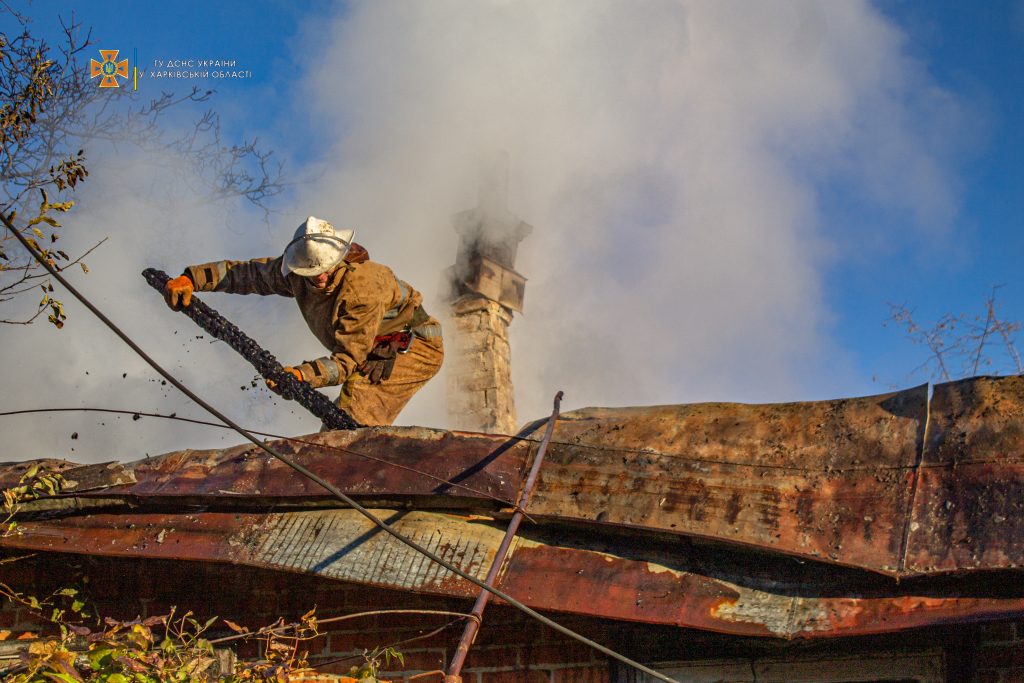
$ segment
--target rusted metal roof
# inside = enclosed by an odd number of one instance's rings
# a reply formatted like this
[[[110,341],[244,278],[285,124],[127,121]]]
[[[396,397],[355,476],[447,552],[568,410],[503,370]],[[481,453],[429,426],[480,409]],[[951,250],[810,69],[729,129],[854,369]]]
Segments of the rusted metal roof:
[[[559,423],[529,511],[534,520],[629,528],[641,532],[699,537],[899,576],[1024,567],[1024,377],[974,379],[936,386],[930,412],[926,387],[865,398],[769,405],[717,404],[581,410],[565,414]],[[414,428],[370,428],[314,435],[273,444],[351,495],[372,503],[430,508],[497,510],[514,500],[537,442],[528,428],[520,438]],[[217,506],[333,504],[319,487],[249,445],[214,451],[182,451],[124,465],[121,481],[74,491],[79,501],[125,499],[133,504],[191,502]],[[16,467],[0,477],[15,481]]]
[[[1024,590],[997,592],[942,582],[900,586],[881,576],[788,559],[767,563],[706,547],[653,542],[638,548],[633,538],[593,540],[584,533],[531,531],[515,540],[497,586],[534,608],[630,621],[688,627],[738,635],[795,638],[820,638],[887,632],[934,624],[1024,615]],[[340,509],[261,514],[233,513],[87,515],[59,520],[24,522],[21,534],[4,540],[4,546],[23,550],[85,553],[119,557],[228,562],[318,575],[327,578],[428,594],[473,598],[478,589],[380,532],[354,510]],[[472,575],[484,576],[503,534],[502,526],[481,519],[438,512],[379,510],[374,511],[401,532]]]
[[[703,404],[630,409],[580,411],[560,423],[555,439],[566,444],[552,452],[531,510],[538,515],[588,518],[602,523],[654,529],[742,544],[892,574],[899,573],[899,556],[917,450],[927,416],[927,387],[858,399],[769,405]]]
[[[294,459],[358,498],[376,497],[406,503],[465,506],[467,498],[485,506],[500,501],[514,501],[525,465],[535,443],[528,440],[510,440],[506,437],[410,427],[406,428],[368,428],[324,433],[271,442],[274,449]],[[77,497],[170,503],[183,502],[263,504],[273,500],[283,504],[307,504],[318,500],[336,502],[321,487],[250,444],[216,450],[183,450],[134,462],[90,466],[84,483],[66,489]],[[19,463],[0,468],[0,486],[11,486],[32,463]],[[75,480],[82,469],[65,461],[59,469],[67,477]]]
[[[1024,377],[978,378],[939,385],[934,390],[926,441],[921,464],[916,473],[915,495],[908,523],[908,541],[905,556],[905,574],[918,574],[1024,566]]]
[[[882,632],[926,624],[1024,614],[1024,590],[995,593],[979,578],[1018,571],[1024,557],[1024,377],[979,378],[936,386],[930,402],[927,387],[863,398],[770,405],[716,404],[580,410],[561,416],[528,513],[535,522],[516,545],[498,586],[535,607],[748,635],[810,637]],[[388,543],[351,511],[337,507],[318,487],[249,445],[215,451],[181,451],[133,463],[61,468],[72,483],[63,497],[25,506],[57,518],[24,521],[22,535],[0,540],[0,546],[129,556],[239,562],[417,591],[470,596],[476,591],[402,547]],[[277,447],[355,498],[384,509],[399,527],[469,572],[486,566],[501,533],[487,520],[507,514],[537,446],[536,423],[515,438],[417,428],[370,428],[274,442]],[[0,469],[0,485],[16,481],[24,463]],[[194,505],[195,515],[165,514]]]

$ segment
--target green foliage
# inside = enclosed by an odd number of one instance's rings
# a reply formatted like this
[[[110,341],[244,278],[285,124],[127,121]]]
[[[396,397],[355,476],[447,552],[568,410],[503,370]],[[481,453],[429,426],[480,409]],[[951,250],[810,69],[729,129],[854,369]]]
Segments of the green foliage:
[[[16,592],[0,583],[0,596],[19,604],[56,627],[57,634],[33,641],[22,654],[20,666],[8,671],[5,680],[10,683],[50,683],[54,681],[77,683],[159,683],[163,682],[284,683],[311,671],[303,644],[319,635],[318,622],[313,609],[296,623],[286,624],[282,620],[259,630],[251,631],[228,620],[219,620],[237,635],[216,639],[208,638],[208,632],[218,621],[217,616],[201,622],[190,612],[178,615],[174,609],[167,615],[124,621],[107,618],[101,620],[77,588],[63,588],[41,599]],[[391,646],[364,653],[365,664],[351,668],[352,676],[363,683],[376,683],[380,669],[393,661],[403,662],[402,655]],[[239,662],[215,649],[215,645],[239,640],[254,640],[260,643],[261,658]]]
[[[22,656],[22,669],[7,679],[13,683],[42,683],[52,681],[119,683],[147,683],[221,680],[209,672],[216,661],[213,647],[203,634],[217,619],[201,623],[188,612],[178,617],[173,611],[166,615],[131,621],[104,620],[102,629],[95,631],[83,625],[70,623],[68,612],[56,614],[49,620],[59,626],[59,636],[33,642]],[[85,604],[80,599],[72,604]]]
[[[397,662],[400,666],[404,666],[404,656],[393,647],[378,647],[364,655],[364,663],[350,668],[349,675],[361,683],[374,683],[379,680],[379,674],[382,669],[389,668],[392,662]]]

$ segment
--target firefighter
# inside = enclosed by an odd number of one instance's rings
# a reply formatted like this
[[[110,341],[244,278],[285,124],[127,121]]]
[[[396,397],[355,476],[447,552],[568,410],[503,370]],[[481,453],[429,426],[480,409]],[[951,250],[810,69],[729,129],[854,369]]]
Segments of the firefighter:
[[[423,310],[421,294],[394,275],[390,268],[370,260],[366,249],[353,242],[353,230],[337,230],[326,221],[311,216],[297,228],[281,256],[243,261],[222,261],[187,267],[182,275],[167,282],[164,298],[172,309],[190,305],[193,290],[294,297],[309,329],[331,354],[283,369],[314,387],[342,386],[337,405],[364,425],[390,425],[411,397],[439,371],[444,356],[440,324]]]

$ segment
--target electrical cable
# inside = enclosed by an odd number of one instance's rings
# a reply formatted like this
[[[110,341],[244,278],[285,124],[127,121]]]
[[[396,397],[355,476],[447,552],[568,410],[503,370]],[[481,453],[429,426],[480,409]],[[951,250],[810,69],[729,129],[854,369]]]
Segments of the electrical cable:
[[[482,589],[490,592],[525,614],[555,630],[635,669],[666,683],[680,683],[674,679],[642,664],[553,621],[504,592],[465,572],[414,541],[406,537],[336,487],[298,463],[272,449],[192,391],[162,367],[143,350],[134,341],[63,277],[55,267],[44,258],[18,230],[4,213],[0,211],[0,218],[7,228],[29,252],[46,270],[126,344],[172,385],[214,416],[273,457],[316,483],[340,500],[356,510],[384,532],[456,575]]]

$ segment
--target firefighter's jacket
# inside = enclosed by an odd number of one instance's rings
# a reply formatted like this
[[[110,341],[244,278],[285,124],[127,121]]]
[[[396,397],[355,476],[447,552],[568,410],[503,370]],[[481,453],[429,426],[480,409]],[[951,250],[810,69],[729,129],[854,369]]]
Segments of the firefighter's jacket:
[[[410,324],[422,325],[421,294],[395,276],[390,268],[370,260],[354,263],[344,262],[324,289],[316,289],[308,279],[293,273],[283,275],[281,256],[247,261],[222,261],[189,267],[184,272],[192,279],[196,290],[242,294],[279,295],[294,298],[311,331],[332,355],[298,365],[304,380],[317,387],[341,384],[361,366],[373,346],[376,336],[401,330]],[[432,319],[427,319],[427,329],[440,326]]]

